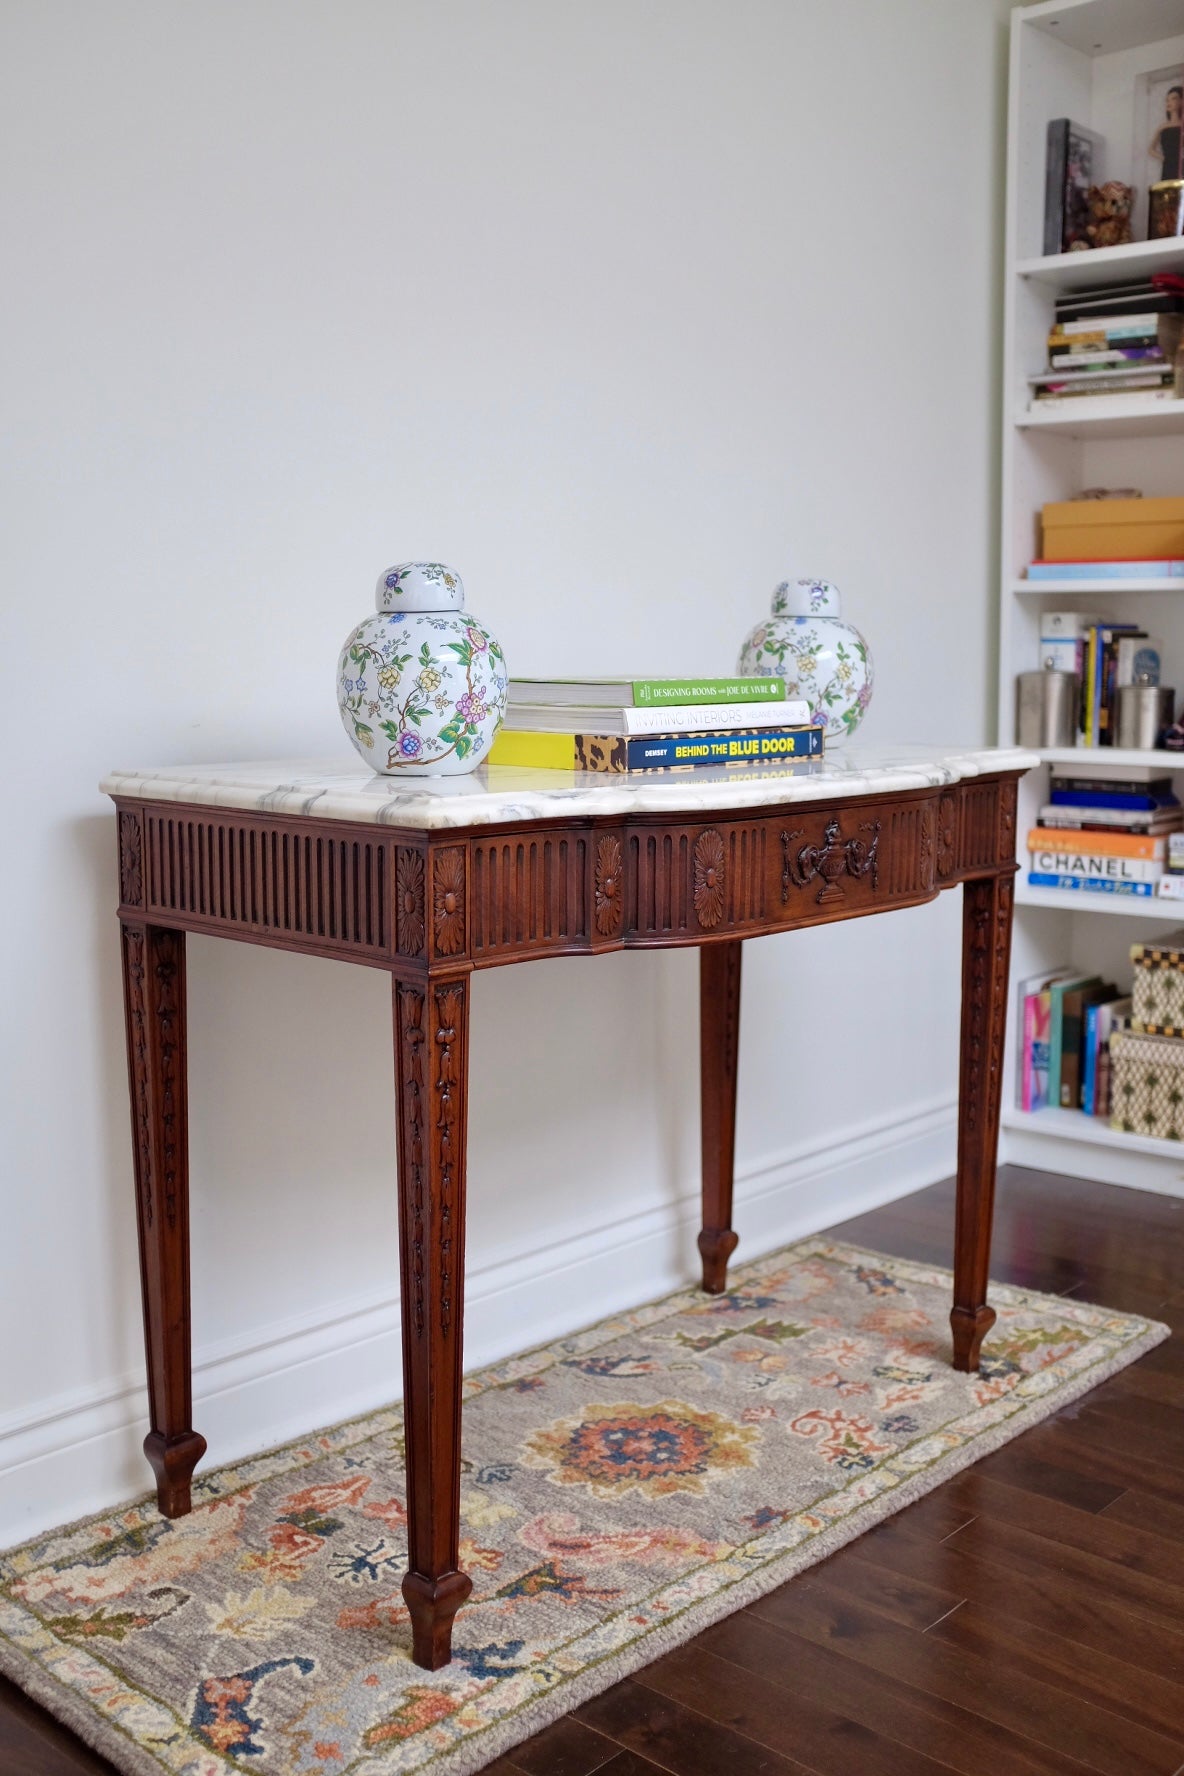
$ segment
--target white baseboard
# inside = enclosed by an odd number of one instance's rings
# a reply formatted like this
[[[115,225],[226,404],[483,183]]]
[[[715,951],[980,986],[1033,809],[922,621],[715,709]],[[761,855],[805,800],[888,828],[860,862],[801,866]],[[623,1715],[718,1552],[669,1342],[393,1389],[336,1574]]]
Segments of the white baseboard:
[[[378,1406],[401,1393],[398,1292],[345,1303],[262,1329],[249,1343],[208,1344],[194,1353],[194,1421],[209,1443],[207,1462],[222,1464]],[[466,1293],[466,1368],[482,1365],[683,1285],[697,1273],[698,1192],[689,1190],[676,1200],[537,1248],[470,1264]],[[736,1219],[742,1260],[924,1187],[952,1173],[955,1161],[956,1106],[950,1098],[847,1129],[840,1138],[794,1147],[736,1172]],[[147,1400],[142,1378],[129,1375],[50,1399],[0,1419],[0,1548],[142,1493],[151,1479],[139,1445],[147,1428]]]

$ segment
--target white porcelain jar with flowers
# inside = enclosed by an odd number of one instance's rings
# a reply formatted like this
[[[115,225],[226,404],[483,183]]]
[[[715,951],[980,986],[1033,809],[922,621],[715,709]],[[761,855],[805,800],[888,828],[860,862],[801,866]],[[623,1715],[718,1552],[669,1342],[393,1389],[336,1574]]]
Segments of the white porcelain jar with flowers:
[[[340,654],[337,677],[338,705],[346,732],[364,761],[377,772],[395,776],[442,775],[467,773],[484,761],[506,708],[507,670],[500,644],[477,619],[464,610],[464,589],[459,574],[440,563],[410,562],[388,569],[376,583],[376,612],[353,629]]]
[[[824,726],[827,743],[845,739],[856,731],[870,702],[874,679],[873,661],[865,639],[855,627],[842,619],[840,594],[832,582],[805,578],[781,582],[774,590],[770,617],[752,629],[741,650],[737,670],[742,675],[777,675],[785,680],[787,698],[808,701],[811,722]]]

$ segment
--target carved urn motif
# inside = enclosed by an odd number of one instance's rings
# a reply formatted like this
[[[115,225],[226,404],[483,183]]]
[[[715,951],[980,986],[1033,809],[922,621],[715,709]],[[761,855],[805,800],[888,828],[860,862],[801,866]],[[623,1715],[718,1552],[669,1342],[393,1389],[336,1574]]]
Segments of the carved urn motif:
[[[351,633],[342,649],[337,672],[338,705],[346,732],[362,758],[374,771],[395,776],[466,773],[483,762],[504,714],[507,690],[507,667],[499,644],[479,621],[464,611],[464,589],[459,575],[440,563],[412,562],[388,569],[376,583],[376,611]]]
[[[808,701],[811,722],[824,726],[827,744],[844,739],[855,732],[870,702],[874,674],[871,653],[860,632],[842,619],[839,590],[830,582],[811,579],[781,582],[774,591],[770,616],[748,635],[739,656],[738,671],[744,675],[771,675],[785,678],[787,698]]]

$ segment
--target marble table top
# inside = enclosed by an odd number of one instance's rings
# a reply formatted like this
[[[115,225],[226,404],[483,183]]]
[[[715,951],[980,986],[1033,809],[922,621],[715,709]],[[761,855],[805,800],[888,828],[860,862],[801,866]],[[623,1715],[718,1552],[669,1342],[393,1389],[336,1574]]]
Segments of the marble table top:
[[[673,815],[730,808],[749,808],[940,787],[968,778],[1000,771],[1024,771],[1040,763],[1036,754],[1012,748],[953,751],[923,746],[869,748],[837,746],[823,758],[763,768],[710,768],[625,775],[486,765],[463,777],[397,779],[368,772],[360,760],[286,760],[112,771],[99,787],[111,797],[236,809],[425,830],[613,814]]]

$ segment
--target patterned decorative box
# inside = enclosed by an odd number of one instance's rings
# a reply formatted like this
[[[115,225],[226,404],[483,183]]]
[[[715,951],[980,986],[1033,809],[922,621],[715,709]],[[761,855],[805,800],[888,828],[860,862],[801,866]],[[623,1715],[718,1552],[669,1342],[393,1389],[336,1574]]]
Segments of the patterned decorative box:
[[[1177,933],[1161,944],[1136,944],[1131,947],[1130,954],[1133,970],[1131,1029],[1146,1034],[1184,1038],[1184,933]]]
[[[1114,1130],[1168,1140],[1184,1140],[1184,1039],[1143,1033],[1132,1030],[1115,1030],[1110,1037],[1111,1075],[1111,1126]]]

